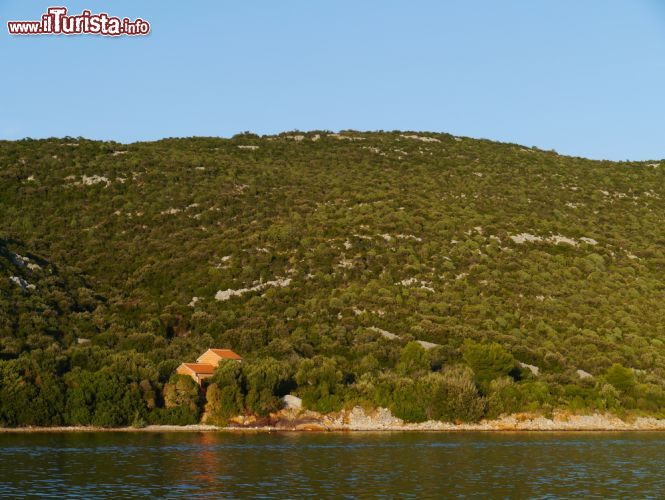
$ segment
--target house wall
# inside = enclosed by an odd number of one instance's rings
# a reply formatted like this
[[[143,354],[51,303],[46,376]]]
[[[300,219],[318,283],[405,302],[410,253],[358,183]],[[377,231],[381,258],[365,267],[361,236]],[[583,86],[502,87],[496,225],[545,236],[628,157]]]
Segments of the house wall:
[[[210,364],[216,367],[219,363],[220,359],[216,354],[211,351],[207,351],[199,357],[197,361],[197,362],[202,363]]]
[[[192,378],[198,383],[198,381],[196,375],[187,367],[183,365],[181,365],[177,368],[176,372],[177,374],[182,375],[190,376]]]
[[[196,383],[200,385],[202,381],[211,377],[212,377],[212,374],[205,374],[197,373],[192,370],[183,364],[177,368],[176,373],[182,375],[190,376]]]

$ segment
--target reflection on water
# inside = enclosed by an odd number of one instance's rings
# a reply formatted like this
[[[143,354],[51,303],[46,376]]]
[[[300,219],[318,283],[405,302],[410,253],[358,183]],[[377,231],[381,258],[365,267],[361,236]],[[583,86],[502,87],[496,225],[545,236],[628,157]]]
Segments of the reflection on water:
[[[660,496],[665,490],[665,433],[508,433],[502,434],[380,433],[310,434],[294,433],[272,434],[182,433],[62,433],[58,434],[0,434],[0,496],[40,495],[93,497],[98,496],[212,496],[238,497],[359,496],[462,496],[483,492],[495,497],[577,497]]]

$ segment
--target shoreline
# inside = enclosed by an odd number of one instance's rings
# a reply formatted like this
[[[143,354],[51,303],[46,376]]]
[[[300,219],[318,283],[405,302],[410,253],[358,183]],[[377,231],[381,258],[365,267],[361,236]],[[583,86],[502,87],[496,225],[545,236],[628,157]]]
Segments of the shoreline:
[[[216,433],[239,434],[310,434],[314,433],[327,434],[359,434],[368,433],[373,434],[406,433],[455,434],[472,433],[495,434],[508,433],[541,434],[556,433],[652,433],[665,432],[665,428],[637,428],[633,427],[619,428],[573,428],[527,429],[522,428],[510,429],[486,429],[482,428],[474,429],[461,428],[449,429],[430,429],[408,428],[382,429],[304,429],[277,427],[229,427],[199,428],[197,424],[184,426],[153,425],[142,428],[126,427],[119,427],[113,428],[80,426],[62,427],[34,427],[0,428],[0,434],[63,434],[106,433],[124,433],[128,434],[139,433],[153,434],[166,433]]]
[[[115,427],[73,426],[33,427],[0,427],[0,433],[75,433],[98,432],[147,433],[183,432],[268,433],[328,432],[343,433],[370,432],[374,433],[393,432],[428,432],[439,433],[480,432],[526,432],[530,433],[549,432],[652,432],[665,431],[665,420],[652,417],[636,417],[627,421],[610,414],[573,415],[563,411],[555,412],[550,418],[535,414],[522,413],[505,416],[492,420],[484,420],[477,423],[455,423],[436,421],[429,421],[418,423],[407,423],[395,417],[386,409],[381,408],[367,412],[359,407],[333,414],[323,415],[308,411],[283,410],[270,416],[267,420],[259,421],[252,417],[239,417],[231,424],[225,427],[206,424],[180,425],[150,425],[143,427]]]

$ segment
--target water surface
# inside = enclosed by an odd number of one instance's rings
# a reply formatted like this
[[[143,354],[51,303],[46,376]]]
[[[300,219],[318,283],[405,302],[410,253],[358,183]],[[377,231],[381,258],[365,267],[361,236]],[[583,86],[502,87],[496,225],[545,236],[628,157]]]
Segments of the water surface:
[[[23,495],[76,496],[88,498],[113,496],[206,497],[357,497],[430,497],[479,495],[489,497],[658,497],[665,493],[665,433],[280,433],[276,434],[184,433],[54,433],[50,434],[0,434],[0,497],[18,497]]]

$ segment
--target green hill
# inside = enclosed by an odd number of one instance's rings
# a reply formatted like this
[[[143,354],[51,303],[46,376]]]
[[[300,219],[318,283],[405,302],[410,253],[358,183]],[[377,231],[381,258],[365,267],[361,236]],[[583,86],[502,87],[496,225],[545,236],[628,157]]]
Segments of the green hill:
[[[289,391],[303,397],[307,407],[326,411],[357,403],[387,406],[405,419],[443,418],[472,420],[509,411],[563,408],[661,413],[665,407],[665,342],[664,163],[593,161],[515,145],[436,134],[408,132],[334,134],[322,131],[261,137],[246,132],[231,139],[190,138],[126,145],[77,139],[0,142],[0,357],[0,423],[7,425],[65,423],[120,425],[138,421],[186,421],[197,418],[202,403],[170,379],[175,367],[211,346],[230,347],[248,360],[239,374],[226,367],[212,379],[219,389],[236,385],[235,397],[226,392],[207,409],[222,416],[243,410],[260,414],[275,409],[278,397]],[[24,397],[42,397],[45,379],[54,380],[49,397],[59,402],[39,417],[16,411]]]

